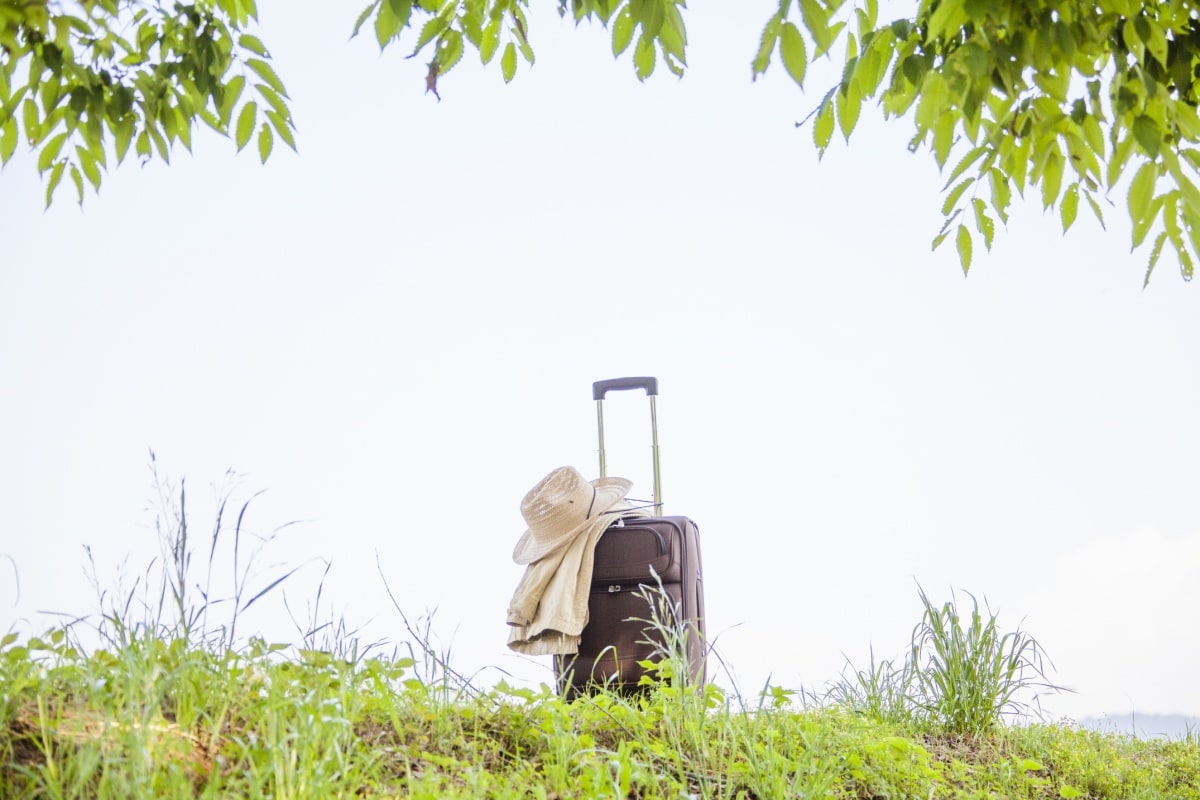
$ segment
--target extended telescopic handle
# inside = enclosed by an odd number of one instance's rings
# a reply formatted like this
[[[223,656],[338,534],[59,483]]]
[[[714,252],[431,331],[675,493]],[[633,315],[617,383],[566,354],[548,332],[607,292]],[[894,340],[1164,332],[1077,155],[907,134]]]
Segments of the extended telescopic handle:
[[[600,477],[606,477],[607,471],[604,437],[603,401],[608,391],[635,389],[644,389],[650,401],[653,473],[653,500],[656,515],[661,516],[663,511],[656,412],[656,397],[658,393],[658,382],[656,377],[628,377],[593,382],[593,397],[597,404],[597,414],[599,445],[599,457]]]
[[[593,399],[599,401],[604,399],[608,391],[613,391],[635,389],[644,389],[647,395],[652,397],[658,394],[658,382],[656,377],[628,377],[593,382]]]

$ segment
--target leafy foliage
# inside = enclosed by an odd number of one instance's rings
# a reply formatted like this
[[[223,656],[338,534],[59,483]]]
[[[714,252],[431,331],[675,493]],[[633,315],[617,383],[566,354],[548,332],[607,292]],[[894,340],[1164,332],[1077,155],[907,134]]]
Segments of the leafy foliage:
[[[240,151],[257,129],[259,155],[265,163],[276,136],[295,149],[294,127],[285,87],[270,64],[270,55],[261,40],[247,30],[258,15],[254,0],[200,0],[167,4],[142,0],[82,0],[56,4],[43,0],[0,0],[0,163],[8,163],[22,140],[37,152],[37,168],[47,179],[45,203],[49,206],[63,178],[69,176],[82,204],[86,183],[98,191],[112,155],[120,164],[131,150],[144,162],[157,156],[166,162],[177,143],[190,150],[197,119],[226,137],[233,133]]]
[[[1200,23],[1185,0],[1142,3],[1131,0],[967,0],[963,2],[919,0],[914,16],[880,21],[878,0],[847,4],[840,0],[780,0],[752,60],[752,77],[766,72],[776,52],[789,76],[803,88],[811,61],[843,48],[843,79],[825,94],[811,118],[815,148],[824,154],[837,130],[849,142],[867,99],[876,99],[886,118],[911,117],[915,128],[909,148],[929,151],[940,170],[948,171],[943,207],[944,224],[932,243],[935,249],[952,236],[964,271],[968,272],[979,240],[990,251],[998,223],[1007,224],[1013,197],[1036,191],[1045,210],[1057,209],[1064,233],[1074,225],[1082,199],[1103,227],[1103,205],[1121,190],[1133,227],[1132,248],[1151,242],[1146,282],[1167,246],[1177,257],[1183,278],[1191,279],[1200,250],[1200,115]],[[515,76],[517,50],[533,64],[523,0],[375,0],[360,16],[355,34],[373,14],[380,47],[393,43],[419,12],[424,20],[411,55],[431,47],[429,87],[460,61],[466,42],[489,64],[503,36],[506,40],[500,69],[506,82]],[[559,11],[579,21],[592,18],[611,28],[614,56],[633,48],[633,66],[640,81],[650,76],[660,61],[675,75],[686,67],[683,0],[559,0]]]

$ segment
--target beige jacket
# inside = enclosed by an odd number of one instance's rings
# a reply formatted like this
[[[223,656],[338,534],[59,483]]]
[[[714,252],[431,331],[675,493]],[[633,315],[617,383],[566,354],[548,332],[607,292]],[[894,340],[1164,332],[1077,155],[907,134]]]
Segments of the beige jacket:
[[[616,520],[617,515],[609,514],[597,519],[597,523],[584,530],[566,546],[528,565],[508,607],[507,622],[510,627],[508,645],[514,651],[529,655],[572,654],[577,652],[581,633],[588,620],[588,601],[593,570],[595,545],[606,528]],[[630,508],[628,503],[621,503],[612,510],[620,510],[620,516],[648,516],[648,512]]]

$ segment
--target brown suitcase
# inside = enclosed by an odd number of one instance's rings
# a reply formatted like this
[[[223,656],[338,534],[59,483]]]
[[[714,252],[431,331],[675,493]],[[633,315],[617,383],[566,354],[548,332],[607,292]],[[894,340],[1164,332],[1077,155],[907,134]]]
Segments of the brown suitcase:
[[[589,621],[582,632],[579,652],[572,656],[555,656],[555,674],[559,691],[570,698],[601,683],[623,692],[634,691],[647,671],[644,662],[660,661],[669,647],[686,661],[689,680],[700,686],[706,678],[702,568],[698,530],[694,522],[683,515],[621,518],[606,530],[597,543],[589,602]],[[601,477],[606,475],[603,421],[603,401],[607,391],[644,388],[650,400],[653,445],[655,514],[662,514],[655,400],[658,390],[656,378],[624,378],[594,383],[592,392],[597,403]]]

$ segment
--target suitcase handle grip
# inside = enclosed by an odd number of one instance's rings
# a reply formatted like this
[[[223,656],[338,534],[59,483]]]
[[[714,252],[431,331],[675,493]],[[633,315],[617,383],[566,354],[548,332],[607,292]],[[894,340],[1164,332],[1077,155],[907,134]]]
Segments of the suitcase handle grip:
[[[658,392],[658,382],[656,377],[628,377],[593,382],[593,399],[599,401],[604,399],[608,391],[613,391],[635,389],[645,389],[647,396],[656,396]]]

